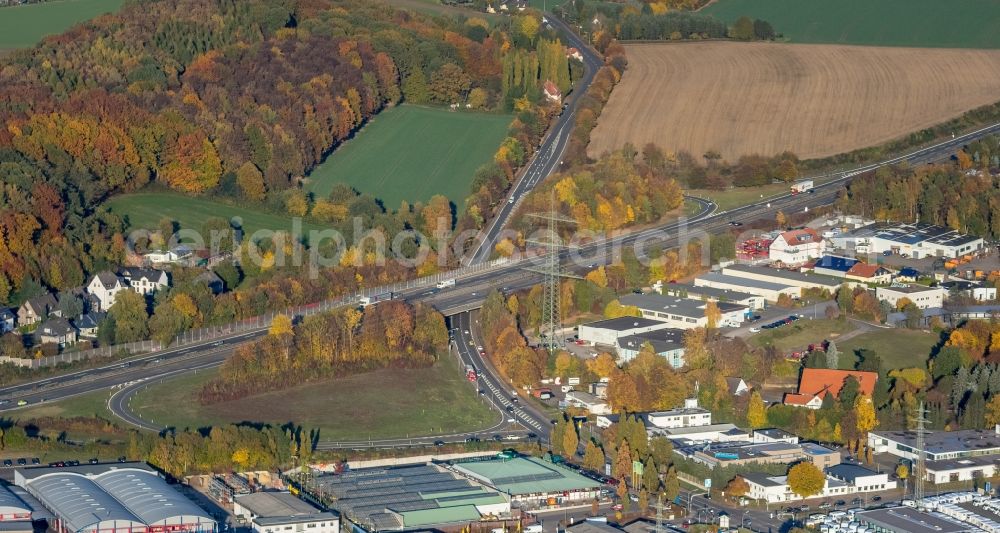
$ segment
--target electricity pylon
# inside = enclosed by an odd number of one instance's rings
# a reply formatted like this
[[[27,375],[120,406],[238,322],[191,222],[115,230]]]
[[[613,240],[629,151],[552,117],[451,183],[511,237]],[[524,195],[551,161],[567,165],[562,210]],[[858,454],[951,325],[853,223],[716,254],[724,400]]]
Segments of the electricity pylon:
[[[542,319],[541,332],[545,339],[545,344],[551,355],[559,346],[559,333],[562,329],[561,306],[561,286],[560,282],[562,278],[569,278],[582,279],[578,276],[561,271],[561,251],[569,247],[562,242],[559,235],[558,228],[559,223],[576,224],[574,219],[559,214],[556,208],[555,193],[554,188],[550,197],[550,211],[545,213],[533,213],[529,216],[547,221],[547,229],[542,239],[529,239],[527,243],[542,246],[545,250],[545,262],[541,268],[527,268],[544,274],[542,309]]]

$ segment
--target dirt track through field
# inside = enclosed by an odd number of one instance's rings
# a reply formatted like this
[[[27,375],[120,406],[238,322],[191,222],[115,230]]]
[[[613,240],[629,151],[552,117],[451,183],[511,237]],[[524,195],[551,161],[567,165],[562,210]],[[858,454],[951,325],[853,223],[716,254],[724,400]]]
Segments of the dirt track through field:
[[[1000,50],[924,49],[792,44],[711,42],[672,44],[636,44],[626,46],[629,65],[600,118],[587,151],[593,156],[631,141],[638,148],[651,141],[670,151],[687,150],[698,158],[708,150],[716,150],[731,162],[741,155],[756,153],[769,156],[789,150],[804,158],[824,157],[886,142],[945,121],[971,109],[1000,100]]]

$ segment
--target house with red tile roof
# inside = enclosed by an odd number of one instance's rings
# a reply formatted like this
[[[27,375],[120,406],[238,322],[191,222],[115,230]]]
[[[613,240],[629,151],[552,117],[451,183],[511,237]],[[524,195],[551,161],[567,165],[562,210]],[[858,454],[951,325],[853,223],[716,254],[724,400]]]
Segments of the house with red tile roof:
[[[787,393],[784,398],[783,403],[787,405],[816,409],[820,408],[825,397],[829,393],[836,400],[847,379],[852,377],[859,382],[859,390],[861,394],[869,395],[873,393],[878,374],[874,372],[812,368],[804,369],[800,378],[799,387],[797,393]]]
[[[888,284],[891,280],[892,272],[876,264],[869,264],[860,262],[853,265],[845,274],[846,279],[854,280],[866,283],[881,284]]]

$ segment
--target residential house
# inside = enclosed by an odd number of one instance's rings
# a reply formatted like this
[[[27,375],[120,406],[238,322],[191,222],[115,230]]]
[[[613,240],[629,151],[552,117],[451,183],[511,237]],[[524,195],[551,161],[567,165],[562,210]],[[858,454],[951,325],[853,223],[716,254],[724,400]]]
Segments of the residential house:
[[[825,241],[816,231],[810,228],[782,232],[771,244],[769,251],[769,257],[771,261],[787,265],[800,265],[811,259],[821,257],[825,249]]]
[[[559,103],[562,101],[562,94],[558,87],[550,80],[546,80],[543,85],[543,94],[546,99],[552,102]]]
[[[144,295],[148,295],[169,287],[169,279],[167,273],[161,270],[127,267],[120,270],[121,275],[135,292]]]
[[[83,314],[72,322],[77,329],[80,337],[89,338],[96,338],[100,324],[107,318],[107,312],[94,311]]]
[[[881,266],[858,262],[846,272],[845,279],[852,280],[872,284],[886,284],[890,283],[892,276],[892,272]]]
[[[823,400],[828,393],[836,399],[848,378],[855,378],[859,383],[859,393],[869,395],[873,393],[878,374],[874,372],[839,370],[815,368],[805,368],[802,372],[797,393],[786,393],[783,402],[787,405],[818,409],[822,406]]]
[[[35,333],[37,343],[42,344],[55,344],[61,347],[74,344],[78,341],[77,330],[71,325],[69,321],[61,317],[55,317],[47,320],[42,323],[36,328]]]
[[[15,329],[17,316],[13,310],[8,308],[0,308],[0,335],[11,331]]]
[[[98,311],[108,311],[113,304],[119,292],[126,289],[128,286],[126,281],[119,276],[111,272],[105,271],[95,275],[87,286],[88,293],[96,297],[99,303]]]
[[[182,246],[176,246],[166,251],[154,251],[147,253],[143,256],[144,260],[149,264],[155,265],[166,264],[178,264],[186,261],[192,256],[193,252],[189,247],[181,245]]]
[[[910,267],[904,267],[893,276],[893,281],[905,283],[909,283],[916,282],[922,275],[922,273],[914,268]]]
[[[726,380],[728,390],[731,395],[736,396],[740,396],[751,391],[745,380],[739,377],[727,377]]]
[[[51,315],[59,316],[61,314],[57,308],[57,300],[52,294],[47,293],[25,301],[18,310],[17,323],[22,326],[36,323]]]

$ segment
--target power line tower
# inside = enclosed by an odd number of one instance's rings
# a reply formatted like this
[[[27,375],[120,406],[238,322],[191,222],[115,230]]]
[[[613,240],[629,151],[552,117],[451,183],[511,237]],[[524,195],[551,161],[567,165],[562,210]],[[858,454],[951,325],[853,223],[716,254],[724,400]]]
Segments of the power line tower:
[[[563,243],[558,231],[559,223],[576,224],[574,219],[559,214],[556,208],[555,190],[553,189],[550,196],[550,212],[528,214],[532,217],[547,221],[545,233],[538,238],[527,239],[527,243],[542,246],[545,250],[545,260],[541,268],[527,268],[544,274],[542,306],[542,319],[541,332],[545,340],[545,344],[550,354],[554,353],[559,346],[558,337],[562,328],[561,311],[561,278],[582,278],[561,271],[561,251],[570,247]]]
[[[925,494],[924,489],[924,478],[926,471],[925,432],[926,434],[925,424],[929,423],[925,416],[926,410],[922,401],[921,401],[914,415],[913,420],[916,426],[916,449],[917,459],[913,474],[914,482],[914,499],[918,507],[923,507],[923,502]]]
[[[654,532],[657,533],[665,533],[664,524],[664,510],[666,506],[663,504],[662,497],[662,493],[657,495],[657,501],[653,506],[656,511],[655,527]]]

